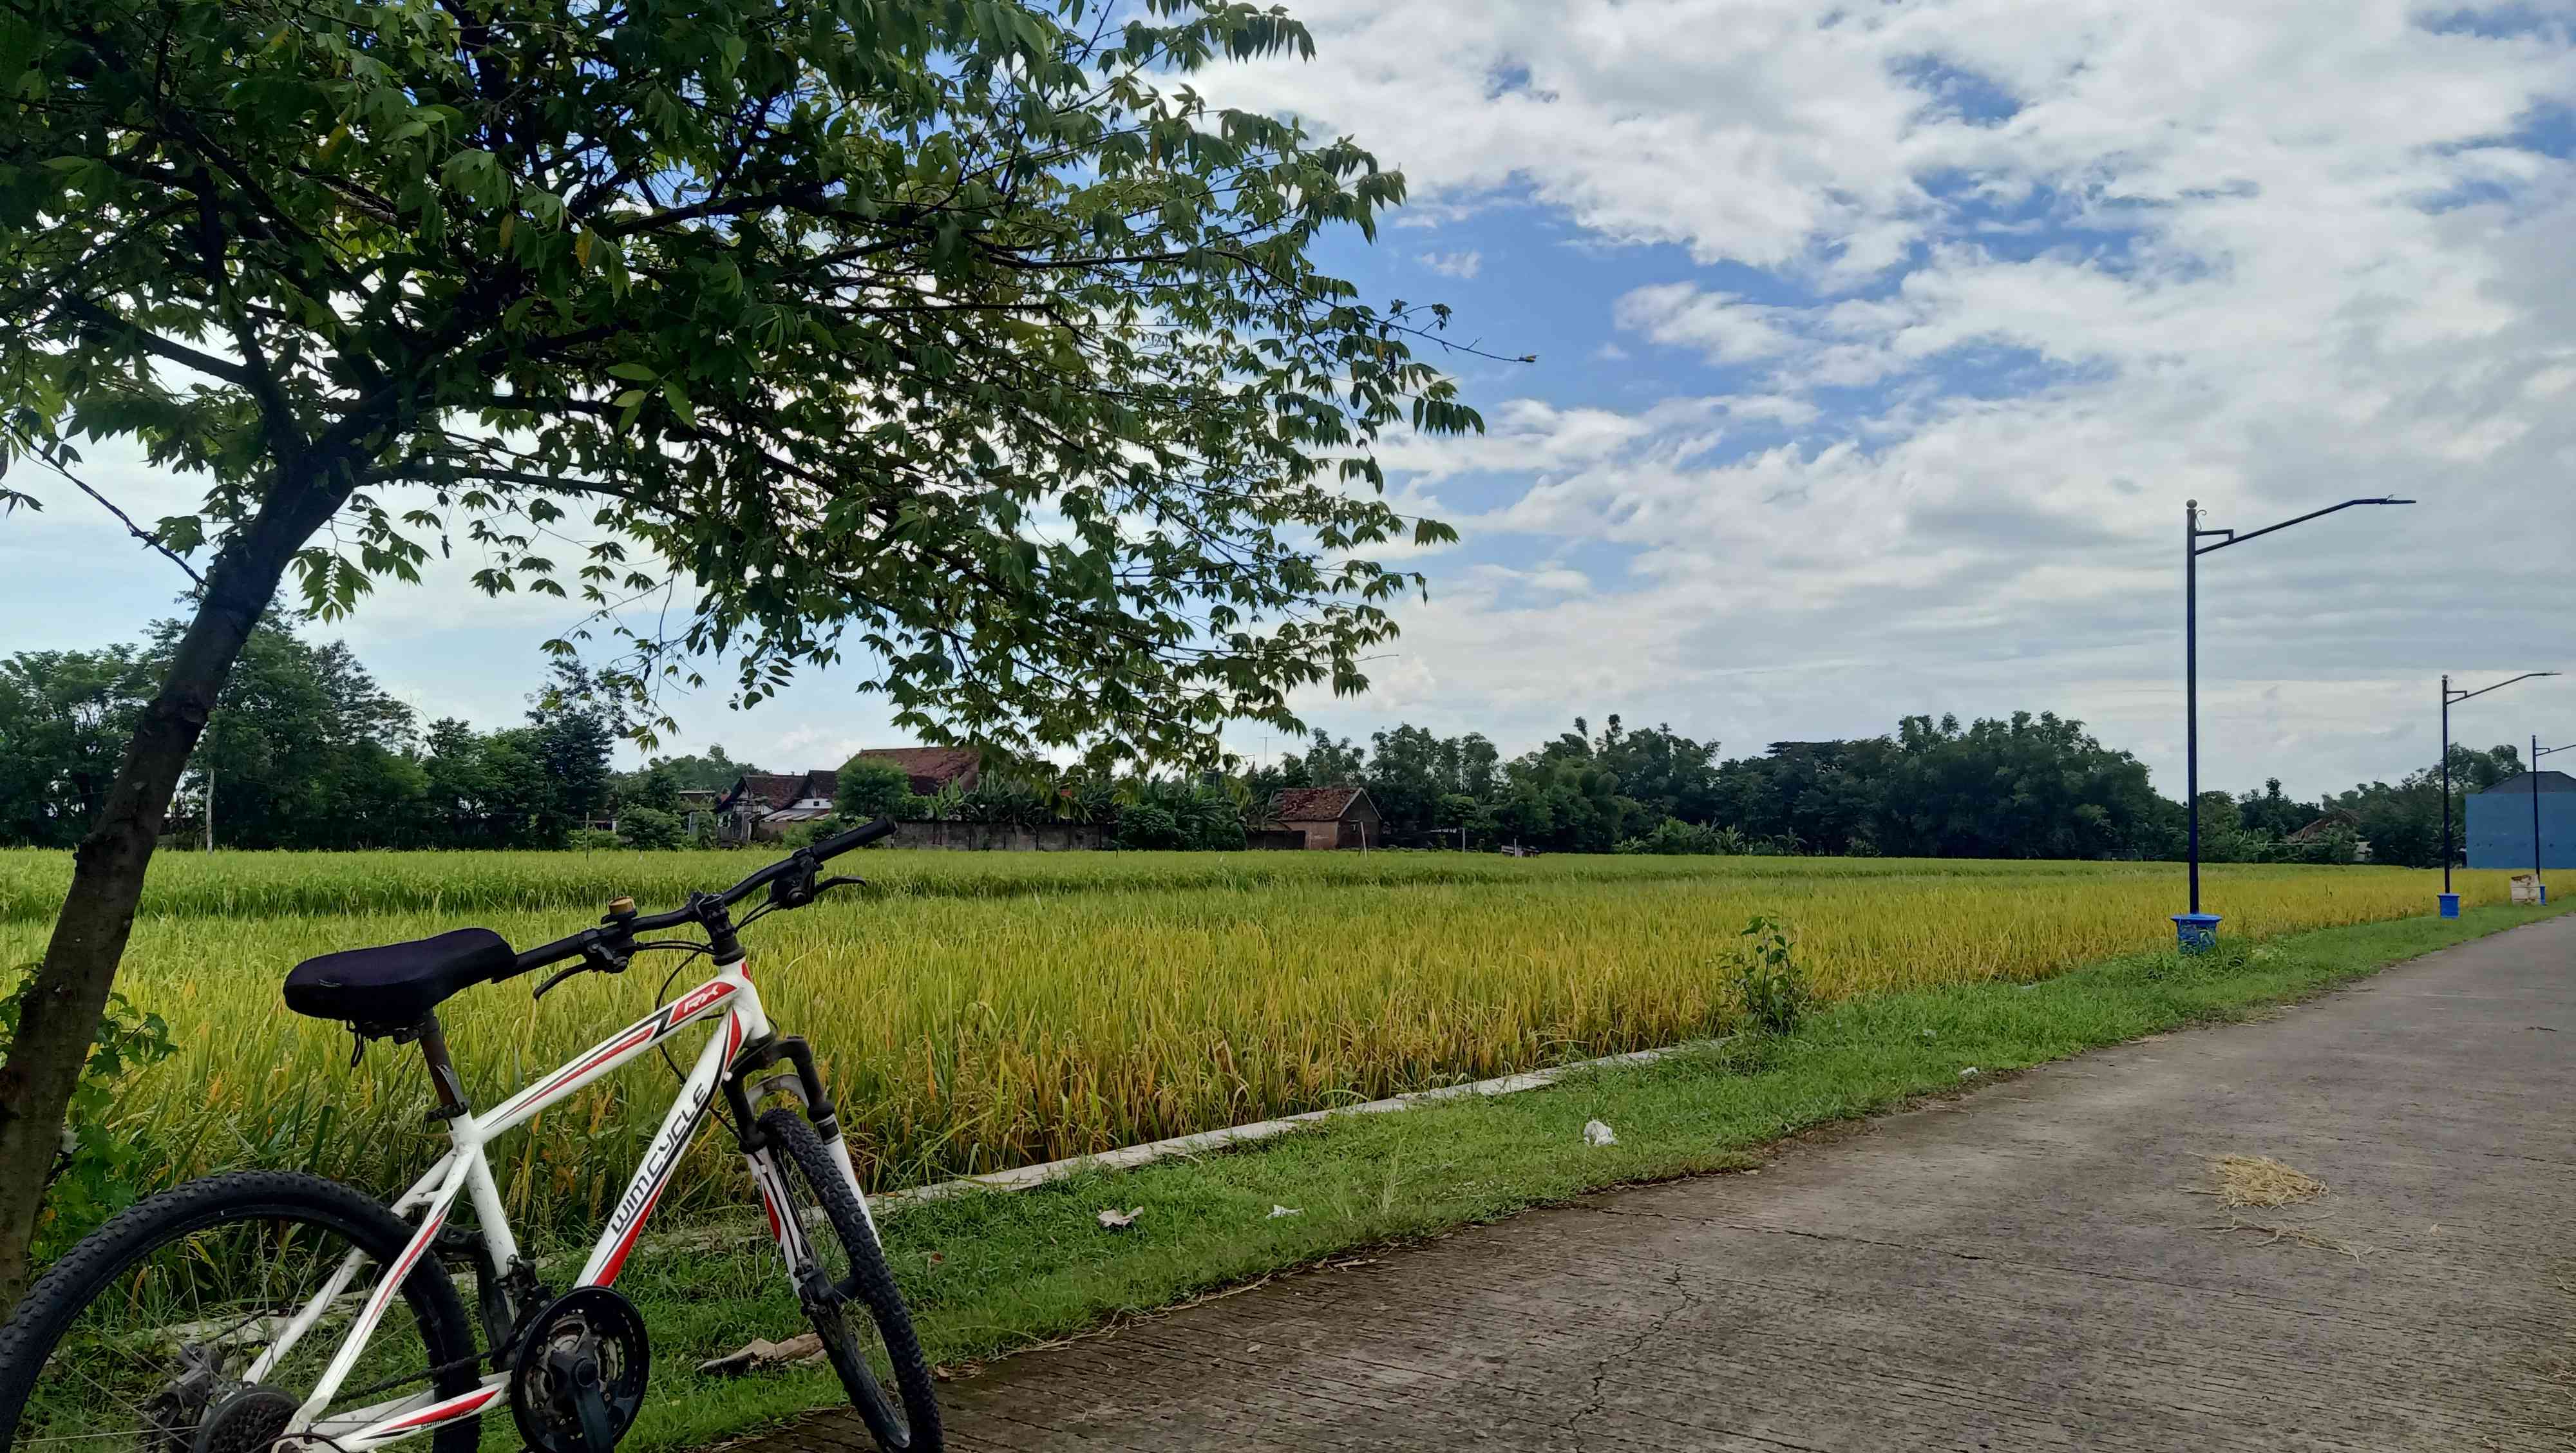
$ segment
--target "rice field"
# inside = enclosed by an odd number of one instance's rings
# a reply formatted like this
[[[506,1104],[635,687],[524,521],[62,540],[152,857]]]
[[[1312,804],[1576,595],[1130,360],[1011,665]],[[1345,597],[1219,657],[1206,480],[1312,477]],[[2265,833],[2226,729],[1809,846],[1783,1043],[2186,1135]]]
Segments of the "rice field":
[[[856,860],[875,888],[764,922],[749,933],[753,975],[781,1029],[809,1037],[826,1064],[864,1172],[880,1188],[992,1169],[1726,1031],[1734,1014],[1725,984],[1739,929],[1756,913],[1785,922],[1826,998],[1982,980],[2024,981],[2169,941],[2182,878],[2176,865],[1753,858],[1550,858],[1531,860],[1448,854],[875,854]],[[120,1105],[126,1128],[151,1135],[164,1180],[247,1163],[308,1168],[391,1190],[435,1156],[426,1080],[411,1052],[380,1043],[353,1069],[346,1031],[285,1013],[276,986],[307,955],[484,923],[523,945],[570,933],[622,891],[651,911],[736,878],[770,854],[215,854],[158,858],[120,985],[175,1028],[180,1053],[136,1078]],[[538,1227],[589,1225],[615,1198],[668,1098],[671,1075],[650,1057],[558,1108],[495,1153],[512,1211]],[[528,980],[469,991],[442,1011],[471,1093],[486,1104],[650,1009],[665,970],[647,956],[624,978],[583,977],[531,1007]],[[2204,896],[2245,937],[2429,913],[2439,875],[2397,868],[2209,868]],[[64,854],[0,851],[0,964],[36,958],[69,865]],[[693,1155],[665,1203],[684,1212],[736,1195],[727,1156]],[[2507,874],[2466,873],[2459,884],[2469,904],[2504,902]]]

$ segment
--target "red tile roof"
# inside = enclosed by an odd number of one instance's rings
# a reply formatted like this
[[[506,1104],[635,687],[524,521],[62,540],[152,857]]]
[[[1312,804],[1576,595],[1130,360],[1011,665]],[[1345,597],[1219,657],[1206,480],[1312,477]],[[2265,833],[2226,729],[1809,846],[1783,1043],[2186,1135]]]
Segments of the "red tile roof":
[[[1272,814],[1274,820],[1285,822],[1337,821],[1348,815],[1355,803],[1364,796],[1362,789],[1344,787],[1290,789],[1280,792],[1274,800]]]

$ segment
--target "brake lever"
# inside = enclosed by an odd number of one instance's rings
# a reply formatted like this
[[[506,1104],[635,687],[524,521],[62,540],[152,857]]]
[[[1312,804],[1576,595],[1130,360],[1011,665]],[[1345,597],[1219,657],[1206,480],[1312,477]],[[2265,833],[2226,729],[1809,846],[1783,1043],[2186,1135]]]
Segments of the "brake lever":
[[[587,964],[578,963],[551,976],[532,992],[532,1002],[542,999],[545,995],[571,978],[588,970]]]
[[[553,975],[532,993],[532,1002],[542,999],[547,993],[572,978],[587,972],[622,973],[628,965],[628,957],[617,953],[603,944],[594,942],[584,948],[581,961]]]
[[[822,880],[815,885],[813,892],[816,897],[832,888],[844,886],[865,886],[867,881],[861,877],[846,875],[841,875]]]

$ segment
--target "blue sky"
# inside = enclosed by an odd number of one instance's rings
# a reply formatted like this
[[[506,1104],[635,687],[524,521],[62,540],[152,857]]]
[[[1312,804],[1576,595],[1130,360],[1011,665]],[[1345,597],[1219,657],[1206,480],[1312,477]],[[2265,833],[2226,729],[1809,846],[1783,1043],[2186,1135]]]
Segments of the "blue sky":
[[[2352,3],[1811,3],[1807,0],[1315,0],[1290,6],[1317,31],[1317,60],[1222,69],[1195,79],[1211,95],[1353,135],[1407,173],[1414,199],[1370,245],[1339,239],[1328,259],[1375,296],[1454,304],[1457,337],[1536,364],[1452,360],[1486,436],[1387,442],[1401,496],[1462,529],[1462,543],[1408,558],[1433,578],[1365,698],[1302,703],[1317,724],[1356,735],[1403,719],[1524,749],[1582,714],[1661,722],[1750,753],[1768,741],[1885,732],[1900,714],[2050,709],[2084,718],[2180,790],[2180,512],[2196,495],[2215,524],[2249,528],[2352,495],[2415,495],[2414,509],[2352,511],[2204,562],[2204,778],[2240,789],[2273,775],[2311,795],[2432,760],[2436,677],[2576,666],[2569,480],[2576,461],[2576,54],[2564,9]],[[544,670],[536,645],[574,614],[546,600],[481,601],[456,568],[416,591],[389,586],[341,634],[425,714],[507,719]],[[175,571],[133,550],[87,501],[16,476],[50,507],[0,524],[0,649],[93,644],[134,634],[175,595]],[[683,744],[798,768],[889,740],[883,707],[827,671],[743,715],[711,693],[678,704]],[[2544,681],[2461,709],[2464,739],[2576,738],[2576,684]],[[96,472],[148,518],[177,486],[101,452]],[[1253,732],[1235,743],[1255,757],[1288,745]]]

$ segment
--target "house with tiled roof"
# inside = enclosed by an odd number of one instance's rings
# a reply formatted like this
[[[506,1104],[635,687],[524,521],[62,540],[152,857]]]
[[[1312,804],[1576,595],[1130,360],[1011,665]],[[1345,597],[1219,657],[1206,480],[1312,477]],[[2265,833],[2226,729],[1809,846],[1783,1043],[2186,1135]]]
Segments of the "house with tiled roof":
[[[1272,803],[1270,817],[1278,829],[1303,834],[1306,849],[1364,849],[1382,842],[1383,819],[1363,789],[1352,787],[1292,788],[1279,793]]]
[[[820,820],[832,814],[838,774],[826,768],[797,774],[745,773],[717,802],[714,809],[719,841],[741,843],[774,839],[796,824]]]

